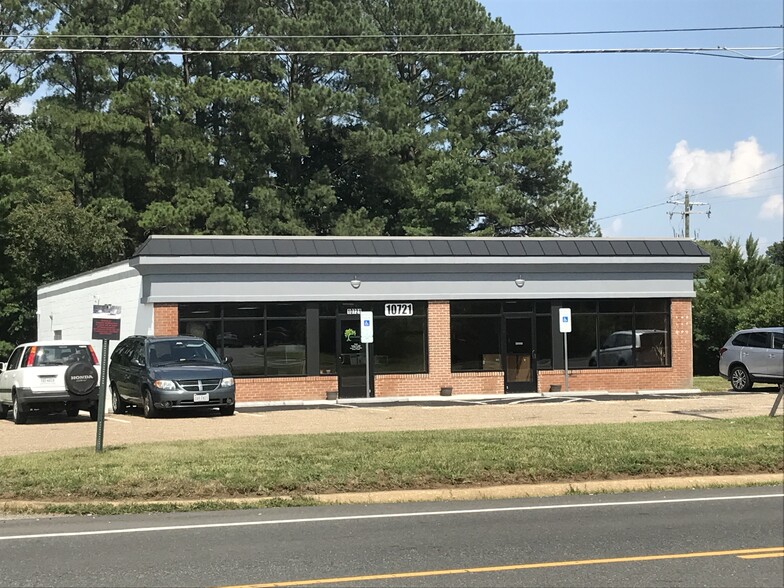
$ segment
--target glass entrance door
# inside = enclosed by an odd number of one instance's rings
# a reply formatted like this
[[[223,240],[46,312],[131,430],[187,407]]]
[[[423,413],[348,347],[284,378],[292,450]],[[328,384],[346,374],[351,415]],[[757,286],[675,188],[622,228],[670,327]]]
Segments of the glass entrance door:
[[[531,392],[536,391],[536,361],[533,316],[529,315],[522,316],[506,316],[504,322],[505,335],[504,339],[505,345],[504,352],[505,392]]]
[[[360,342],[360,315],[345,315],[338,318],[337,325],[337,335],[339,339],[337,347],[338,351],[338,386],[339,398],[363,398],[367,396],[366,383],[366,345]],[[370,360],[370,395],[373,396],[373,345],[370,344],[369,356]]]

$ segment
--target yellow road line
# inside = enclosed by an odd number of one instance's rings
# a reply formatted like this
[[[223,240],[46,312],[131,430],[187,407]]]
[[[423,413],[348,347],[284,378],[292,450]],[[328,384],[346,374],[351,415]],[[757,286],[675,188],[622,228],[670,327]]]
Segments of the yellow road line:
[[[737,557],[744,559],[756,559],[765,558],[780,557],[784,557],[784,550],[776,552],[759,554],[749,555],[741,555]]]
[[[784,550],[784,546],[774,547],[719,551],[656,555],[580,560],[547,562],[485,567],[450,569],[343,577],[338,577],[241,585],[225,588],[266,588],[296,586],[304,586],[336,583],[367,582],[390,579],[402,579],[432,576],[495,572],[588,565],[652,561],[721,556],[734,555],[740,556],[760,554],[759,557],[769,557],[778,556],[780,550]]]

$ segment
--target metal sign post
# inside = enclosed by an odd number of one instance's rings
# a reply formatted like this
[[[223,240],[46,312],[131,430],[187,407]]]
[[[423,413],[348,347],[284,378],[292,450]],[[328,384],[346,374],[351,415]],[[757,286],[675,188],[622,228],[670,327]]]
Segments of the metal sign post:
[[[109,339],[102,339],[101,366],[98,405],[96,441],[96,452],[99,453],[103,451],[104,426],[105,420],[105,407],[106,387],[108,367]]]
[[[365,344],[366,358],[366,397],[371,397],[369,345],[373,342],[373,315],[372,311],[362,311],[360,314],[360,341]]]
[[[568,377],[568,344],[567,340],[568,338],[567,334],[572,331],[571,308],[559,308],[559,329],[562,334],[563,332],[564,342],[564,386],[565,392],[569,392]]]
[[[107,304],[93,306],[92,339],[100,339],[102,343],[99,392],[97,411],[96,452],[100,453],[103,449],[104,428],[105,420],[106,388],[109,357],[109,340],[119,340],[120,336],[121,314],[121,307]]]
[[[781,401],[784,396],[784,382],[779,387],[779,391],[771,410],[769,414],[770,417],[774,417]]]

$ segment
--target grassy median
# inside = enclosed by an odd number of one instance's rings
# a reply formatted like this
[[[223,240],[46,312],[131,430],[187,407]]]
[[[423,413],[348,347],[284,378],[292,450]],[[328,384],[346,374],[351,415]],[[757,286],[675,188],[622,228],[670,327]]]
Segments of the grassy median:
[[[757,417],[727,420],[533,427],[475,430],[330,434],[260,437],[110,447],[100,455],[87,448],[0,458],[0,507],[3,500],[65,501],[69,502],[106,501],[194,500],[217,501],[227,498],[291,497],[300,505],[308,494],[397,489],[413,489],[685,475],[781,472],[784,468],[784,422],[781,418]]]

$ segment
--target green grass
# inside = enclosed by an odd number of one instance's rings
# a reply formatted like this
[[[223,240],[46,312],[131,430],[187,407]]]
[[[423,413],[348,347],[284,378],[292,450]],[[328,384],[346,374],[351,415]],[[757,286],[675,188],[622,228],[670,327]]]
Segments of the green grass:
[[[727,380],[720,376],[694,376],[693,381],[693,386],[704,392],[727,391],[731,390],[731,386]]]
[[[294,497],[300,499],[314,493],[433,488],[682,475],[781,472],[784,468],[784,422],[781,418],[757,417],[729,420],[535,427],[509,429],[304,435],[164,443],[112,447],[98,455],[88,448],[0,458],[0,500],[37,500],[75,503],[95,501],[168,501],[184,499],[210,502],[230,498]]]

